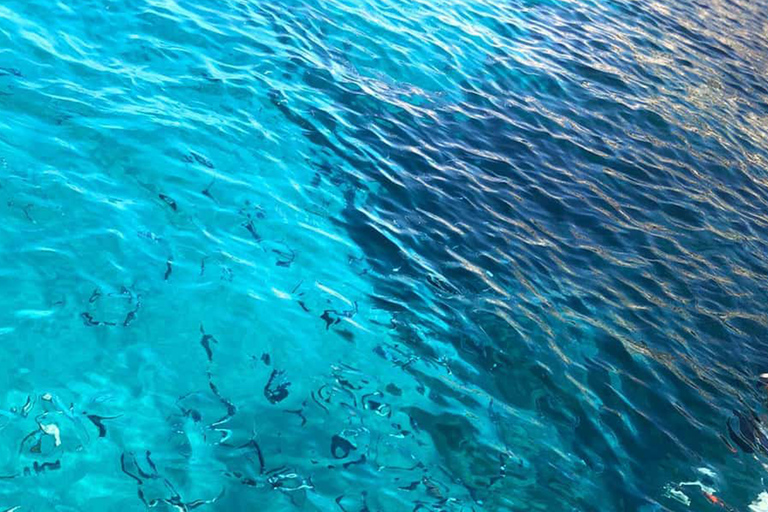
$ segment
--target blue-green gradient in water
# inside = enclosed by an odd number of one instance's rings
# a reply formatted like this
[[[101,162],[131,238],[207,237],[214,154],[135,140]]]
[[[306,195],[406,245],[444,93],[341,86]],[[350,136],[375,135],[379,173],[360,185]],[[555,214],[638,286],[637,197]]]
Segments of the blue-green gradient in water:
[[[415,0],[3,0],[0,14],[0,511],[330,511],[631,511],[757,509],[766,471],[765,394],[758,376],[768,369],[768,6],[764,1],[583,0]]]

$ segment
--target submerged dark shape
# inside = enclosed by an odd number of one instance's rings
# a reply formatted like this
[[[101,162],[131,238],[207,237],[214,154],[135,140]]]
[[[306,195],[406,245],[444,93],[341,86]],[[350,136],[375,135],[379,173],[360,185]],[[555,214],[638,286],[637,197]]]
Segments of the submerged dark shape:
[[[385,391],[393,395],[394,396],[398,396],[398,397],[402,395],[402,390],[396,385],[392,383],[390,383],[386,386]]]
[[[284,244],[288,251],[287,252],[279,249],[272,249],[272,252],[278,255],[278,259],[276,262],[277,267],[278,266],[289,268],[294,261],[296,257],[296,252],[288,246]]]
[[[214,165],[209,159],[202,155],[191,151],[190,154],[193,159],[198,163],[210,169],[214,169]]]
[[[254,479],[250,477],[244,476],[242,472],[238,471],[233,471],[231,472],[225,472],[224,475],[237,479],[239,483],[245,486],[250,487],[258,487],[258,482]]]
[[[211,373],[208,373],[209,385],[210,389],[225,407],[227,411],[226,415],[224,419],[227,419],[235,415],[237,410],[236,406],[230,401],[227,399],[222,397],[216,385],[213,383]],[[222,422],[223,419],[214,423],[214,425]]]
[[[350,343],[354,343],[354,333],[347,329],[343,329],[334,331],[346,341]]]
[[[136,462],[135,457],[132,453],[123,452],[120,459],[121,469],[123,473],[127,475],[134,480],[140,485],[144,482],[138,475],[133,472],[129,471],[129,465],[131,461],[132,461],[138,473],[141,473],[141,470]],[[147,456],[149,456],[149,452],[147,452]]]
[[[152,460],[150,451],[145,451],[145,461],[149,468],[146,472],[138,462],[135,455],[131,452],[122,452],[120,462],[122,472],[137,482],[138,487],[137,492],[138,497],[147,508],[153,508],[162,503],[169,505],[174,509],[180,512],[184,512],[195,509],[203,505],[213,503],[223,496],[223,490],[217,497],[207,500],[196,500],[189,502],[185,502],[170,480],[160,474],[155,464]],[[162,481],[164,488],[171,495],[167,497],[163,497],[147,499],[145,492],[143,488],[145,482],[151,480],[158,480]]]
[[[363,491],[361,494],[362,505],[361,508],[357,509],[357,512],[371,512],[367,504],[367,492]],[[349,509],[344,507],[341,502],[345,497],[345,495],[341,495],[337,497],[336,496],[335,501],[337,505],[342,512],[354,512]]]
[[[96,326],[100,325],[100,322],[94,320],[91,314],[86,312],[82,312],[84,313],[81,313],[81,317],[83,320],[85,325],[88,326]]]
[[[212,195],[210,191],[215,182],[215,180],[214,180],[203,190],[201,192],[203,195],[215,201],[215,199]]]
[[[28,211],[35,205],[31,204],[26,204],[25,206],[21,207],[22,206],[19,207],[27,220],[33,223],[35,223],[35,221],[31,216]],[[15,206],[15,202],[13,200],[9,200],[7,203],[8,208],[9,207],[13,207]]]
[[[205,333],[203,325],[201,323],[200,327],[200,331],[202,335],[200,342],[206,353],[208,361],[211,362],[213,354],[211,347],[211,342],[218,343],[218,340],[213,336]]]
[[[251,439],[251,440],[244,444],[239,447],[242,448],[252,448],[255,452],[257,456],[259,465],[259,474],[265,474],[265,460],[260,446],[255,439]]]
[[[104,420],[109,420],[118,418],[120,416],[106,417],[91,414],[83,413],[98,429],[99,433],[99,437],[106,437],[107,431],[105,426],[103,423]]]
[[[30,475],[33,471],[36,475],[46,471],[58,470],[61,469],[61,463],[59,459],[54,462],[45,462],[41,464],[36,461],[33,464],[31,471],[28,467],[24,469],[24,475]]]
[[[333,325],[338,324],[341,320],[337,317],[335,318],[331,316],[331,310],[325,310],[321,316],[319,317],[324,320],[326,324],[326,330],[329,330],[330,326]]]
[[[41,449],[42,430],[38,429],[32,431],[25,436],[22,440],[20,444],[19,453],[23,453],[28,440],[32,440],[34,443],[29,449],[29,453],[40,453]]]
[[[367,394],[362,396],[361,400],[365,408],[374,412],[379,415],[384,416],[388,418],[391,417],[392,413],[391,407],[386,403],[381,402],[380,399],[384,395],[380,392]]]
[[[183,416],[188,417],[194,421],[192,422],[199,423],[202,419],[202,414],[198,410],[194,409],[187,409],[179,406]]]
[[[0,67],[0,76],[10,75],[18,77],[23,77],[22,73],[19,69],[11,67]]]
[[[36,475],[48,471],[57,470],[61,469],[61,463],[58,458],[55,462],[45,462],[41,463],[37,461],[34,461],[32,467],[24,467],[21,472],[11,475],[4,475],[0,476],[0,480],[8,480],[16,478],[23,475],[24,476]],[[30,451],[31,453],[40,454],[40,441],[36,444],[37,450],[34,446]],[[29,434],[25,439],[30,438]],[[22,440],[22,445],[25,443]]]
[[[320,318],[324,320],[326,324],[326,331],[333,325],[340,323],[342,318],[353,318],[358,311],[358,305],[356,300],[353,308],[348,310],[344,310],[340,312],[336,310],[325,310]]]
[[[362,505],[359,509],[359,512],[371,512],[367,504],[367,491],[361,491],[361,497]],[[342,506],[341,501],[344,497],[343,494],[335,499],[338,506],[343,512],[352,512]]]
[[[176,201],[170,197],[164,194],[159,194],[158,197],[162,200],[169,206],[170,206],[173,211],[178,211],[178,207]]]
[[[84,325],[91,327],[104,325],[105,326],[113,326],[117,325],[113,322],[95,320],[91,314],[87,312],[84,312],[80,315],[83,320]]]
[[[269,354],[270,353],[263,353],[260,359],[266,366],[269,366],[271,363],[271,358]]]
[[[353,451],[357,449],[351,442],[342,437],[338,435],[334,435],[331,440],[331,455],[336,459],[342,459],[347,457],[351,451]]]
[[[224,405],[226,412],[223,416],[209,425],[209,428],[221,433],[222,437],[219,442],[223,443],[230,437],[231,433],[229,430],[219,429],[217,427],[225,423],[237,413],[237,408],[230,400],[222,396],[217,386],[213,382],[211,374],[209,370],[208,375],[209,387],[218,400]]]
[[[172,261],[173,261],[170,257],[166,262],[166,270],[164,274],[164,280],[168,280],[171,275],[172,271]]]
[[[288,389],[292,383],[288,382],[275,382],[286,372],[274,369],[272,372],[267,383],[264,388],[264,395],[270,403],[275,404],[280,402],[287,398],[289,394]]]
[[[311,392],[311,397],[314,402],[322,409],[328,414],[330,413],[328,407],[327,407],[320,402],[321,399],[327,403],[330,403],[330,398],[323,397],[320,393],[319,389],[317,395],[316,397],[315,391]],[[320,389],[323,389],[322,386]],[[317,398],[320,397],[320,400]]]
[[[336,376],[336,380],[342,387],[350,390],[355,391],[359,390],[363,388],[363,386],[358,386],[354,384],[344,377]],[[364,384],[368,382],[363,380]]]
[[[746,453],[753,453],[758,452],[768,453],[768,438],[764,432],[764,427],[761,420],[754,412],[744,413],[737,411],[734,413],[737,420],[737,430],[733,428],[734,418],[729,418],[727,422],[727,427],[730,438],[734,443]]]
[[[187,417],[193,420],[193,422],[198,423],[202,421],[202,413],[198,410],[194,408],[188,408],[183,406],[181,402],[187,398],[196,393],[192,392],[178,398],[176,401],[176,405],[180,410],[183,417]]]
[[[357,465],[365,464],[367,461],[366,454],[362,454],[359,459],[347,462],[342,465],[344,469],[346,469],[352,466]]]
[[[238,214],[245,216],[247,219],[251,220],[255,217],[257,219],[264,219],[265,215],[264,211],[261,205],[251,203],[250,199],[245,201],[245,206],[241,207]]]
[[[253,221],[249,220],[248,221],[242,224],[242,226],[246,228],[256,242],[261,242],[262,240],[261,236],[259,235],[254,226]]]
[[[94,302],[102,296],[102,295],[101,291],[97,288],[95,288],[92,293],[89,299],[89,303],[93,303]]]
[[[307,420],[303,413],[303,409],[299,409],[295,410],[284,410],[283,412],[290,414],[298,415],[301,419],[301,426],[302,426],[306,425],[307,421]],[[302,405],[306,405],[306,401],[305,403]]]
[[[141,306],[141,297],[137,295],[137,299],[136,303],[135,308],[127,313],[123,323],[123,327],[127,327],[134,321]]]
[[[28,395],[25,403],[22,407],[20,413],[21,416],[25,418],[28,417],[29,413],[32,409],[34,405],[35,401],[32,397]]]

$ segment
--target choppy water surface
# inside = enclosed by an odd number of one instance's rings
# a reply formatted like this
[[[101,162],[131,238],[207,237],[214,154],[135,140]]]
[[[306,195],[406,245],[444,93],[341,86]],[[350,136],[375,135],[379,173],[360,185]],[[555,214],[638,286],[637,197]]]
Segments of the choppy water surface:
[[[5,0],[0,7],[0,478],[0,510],[249,510],[280,511],[745,510],[763,490],[766,398],[756,376],[768,370],[768,14],[766,2],[731,1],[367,0],[273,1],[252,0]]]

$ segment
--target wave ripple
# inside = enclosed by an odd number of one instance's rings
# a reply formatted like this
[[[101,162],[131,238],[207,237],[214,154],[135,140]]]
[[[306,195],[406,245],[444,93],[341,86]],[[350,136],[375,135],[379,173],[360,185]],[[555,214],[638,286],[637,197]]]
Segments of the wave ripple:
[[[390,0],[138,0],[134,2],[7,0],[0,8],[0,281],[0,376],[0,505],[11,510],[247,510],[438,511],[747,509],[761,493],[768,446],[766,385],[758,376],[768,371],[768,116],[768,5],[761,1],[548,0],[397,2]]]

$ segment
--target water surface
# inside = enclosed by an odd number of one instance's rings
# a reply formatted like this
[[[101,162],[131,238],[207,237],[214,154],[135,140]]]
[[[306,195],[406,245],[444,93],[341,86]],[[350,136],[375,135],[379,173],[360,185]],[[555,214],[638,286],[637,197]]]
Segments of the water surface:
[[[475,511],[576,510],[582,511],[745,510],[763,490],[766,396],[756,376],[768,370],[768,138],[768,7],[763,1],[565,1],[215,0],[68,1],[6,0],[0,7],[0,477],[0,510],[52,510]]]

